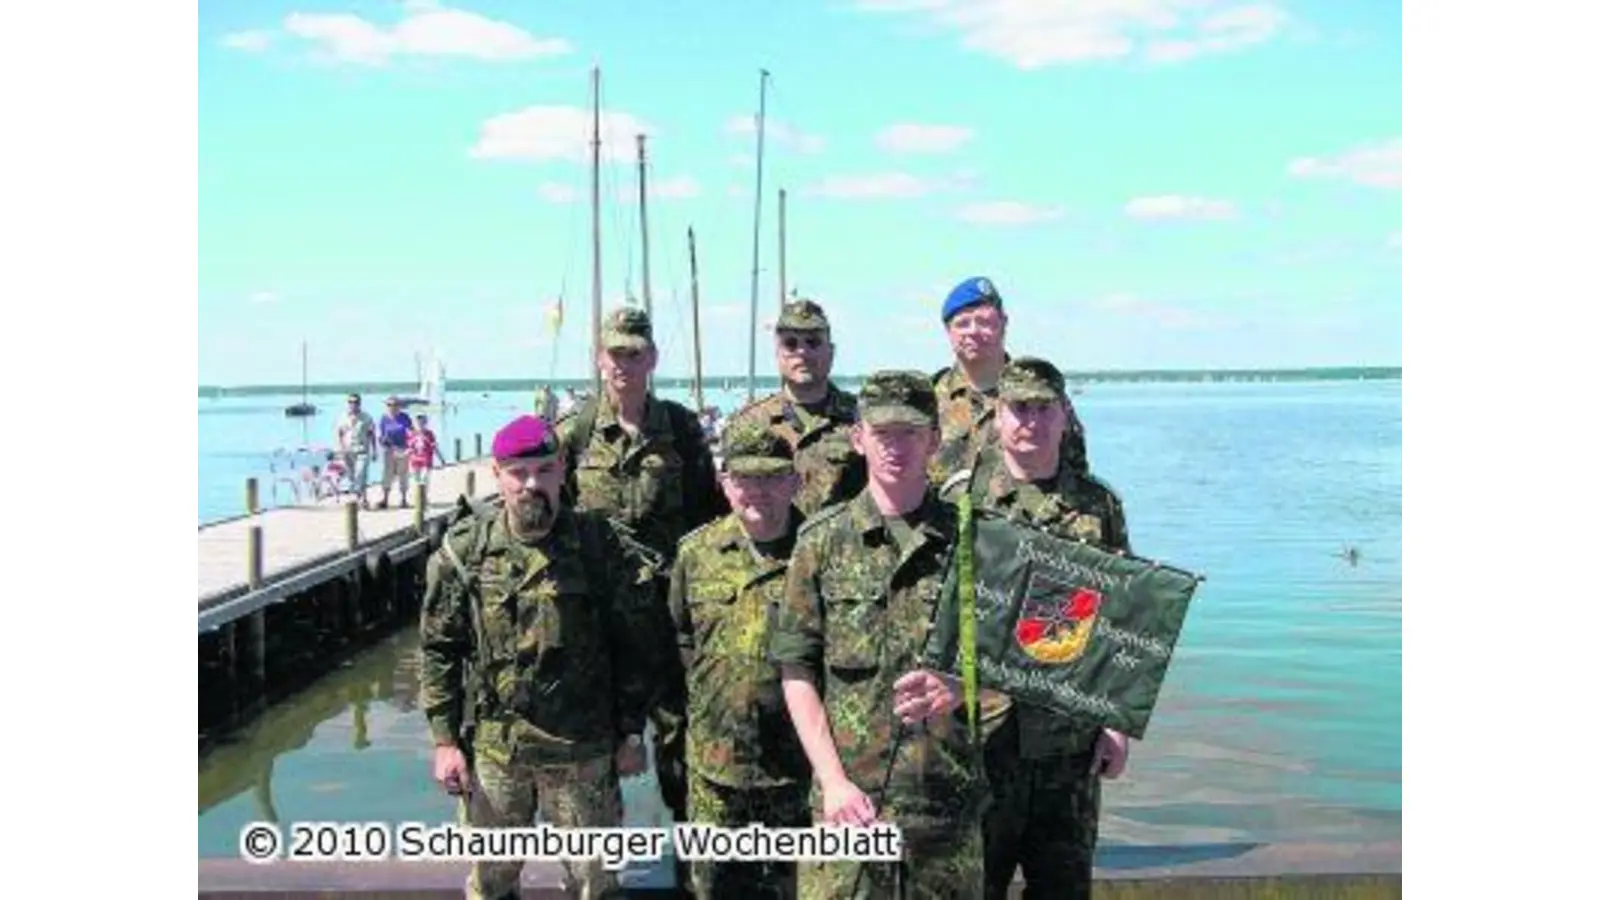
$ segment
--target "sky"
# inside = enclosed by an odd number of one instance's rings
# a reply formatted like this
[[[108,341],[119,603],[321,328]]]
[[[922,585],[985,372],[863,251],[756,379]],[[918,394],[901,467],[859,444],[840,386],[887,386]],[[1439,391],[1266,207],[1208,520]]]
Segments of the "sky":
[[[708,375],[742,377],[748,366],[760,70],[768,70],[757,292],[757,374],[773,373],[770,325],[779,305],[778,189],[787,191],[786,285],[824,304],[833,323],[839,373],[945,366],[951,355],[938,312],[947,291],[968,275],[988,276],[1006,299],[1012,352],[1045,355],[1067,370],[1399,365],[1401,341],[1400,3],[1369,0],[1257,3],[1240,0],[694,0],[642,3],[619,0],[291,0],[209,0],[199,17],[199,380],[203,384],[299,383],[301,342],[307,342],[311,382],[413,379],[417,354],[441,357],[451,378],[583,377],[589,372],[591,68],[601,68],[603,306],[644,302],[636,134],[646,134],[650,285],[663,375],[693,374],[688,227],[697,235],[703,368]]]

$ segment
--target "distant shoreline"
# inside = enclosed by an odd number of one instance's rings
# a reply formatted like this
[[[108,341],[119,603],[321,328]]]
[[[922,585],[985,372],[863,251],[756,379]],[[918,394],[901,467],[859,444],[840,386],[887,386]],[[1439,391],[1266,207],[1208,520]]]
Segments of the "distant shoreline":
[[[1064,373],[1069,383],[1088,385],[1110,383],[1296,382],[1313,381],[1400,380],[1401,367],[1327,367],[1294,369],[1133,370],[1085,371]],[[542,379],[538,378],[463,378],[449,380],[446,385],[451,393],[479,393],[529,391],[546,384],[557,390],[568,388],[581,389],[592,385],[589,378]],[[310,395],[334,395],[356,392],[366,394],[412,394],[418,389],[415,382],[376,381],[372,382],[311,384],[306,389]],[[300,384],[269,384],[226,386],[200,385],[198,389],[200,398],[298,394],[302,389]],[[692,387],[692,378],[656,376],[655,390],[685,390]],[[725,382],[739,388],[745,384],[746,376],[712,375],[704,378],[705,389],[718,390]],[[756,378],[758,390],[775,390],[778,384],[777,377],[768,375]],[[834,378],[841,385],[858,384],[864,375],[847,375]]]

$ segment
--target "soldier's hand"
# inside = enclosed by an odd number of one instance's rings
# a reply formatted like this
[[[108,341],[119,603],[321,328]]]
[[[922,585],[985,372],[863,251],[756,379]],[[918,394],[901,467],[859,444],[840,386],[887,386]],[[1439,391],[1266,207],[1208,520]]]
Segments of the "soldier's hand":
[[[828,824],[865,827],[871,825],[876,819],[876,812],[871,800],[851,781],[843,779],[836,782],[825,782],[822,786],[824,819]]]
[[[946,714],[955,708],[958,702],[956,693],[948,679],[940,674],[926,670],[916,670],[901,677],[894,685],[894,713],[910,724]]]
[[[1126,764],[1128,753],[1128,738],[1121,733],[1108,728],[1102,730],[1097,740],[1091,765],[1091,774],[1097,774],[1106,779],[1117,779],[1122,773]]]
[[[434,753],[433,770],[435,780],[451,795],[459,795],[470,791],[470,775],[464,754],[456,745],[436,746]]]
[[[645,771],[648,762],[642,740],[636,735],[630,735],[628,739],[618,746],[615,756],[616,766],[619,777],[629,777],[637,775]]]

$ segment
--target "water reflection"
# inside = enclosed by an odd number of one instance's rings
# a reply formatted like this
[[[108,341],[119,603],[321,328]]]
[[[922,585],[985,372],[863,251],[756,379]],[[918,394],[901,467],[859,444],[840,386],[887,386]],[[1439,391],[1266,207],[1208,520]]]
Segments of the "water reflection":
[[[456,801],[442,792],[431,780],[431,746],[425,718],[418,706],[420,653],[415,629],[409,629],[379,643],[303,691],[266,710],[255,722],[202,751],[199,769],[200,856],[204,857],[235,856],[239,829],[251,821],[367,821],[439,823],[456,820]],[[626,826],[667,826],[671,819],[660,803],[653,769],[623,782]]]

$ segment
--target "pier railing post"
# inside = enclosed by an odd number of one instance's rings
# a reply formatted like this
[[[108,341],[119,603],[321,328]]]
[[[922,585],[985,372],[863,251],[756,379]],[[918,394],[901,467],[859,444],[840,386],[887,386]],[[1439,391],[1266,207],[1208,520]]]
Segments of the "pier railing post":
[[[424,525],[426,519],[427,491],[426,485],[420,483],[413,486],[413,527],[419,534],[423,533]]]
[[[359,506],[354,500],[344,503],[344,519],[347,550],[354,551],[359,544]]]
[[[253,674],[254,699],[260,699],[266,692],[266,611],[264,607],[251,614],[250,621]],[[263,532],[261,526],[251,526],[248,535],[247,583],[251,590],[257,590],[262,586],[264,579]]]
[[[475,445],[474,458],[479,459],[483,457],[482,437],[482,433],[475,433]]]
[[[259,485],[257,477],[251,476],[246,479],[245,486],[245,504],[247,514],[253,515],[260,511],[259,498]]]
[[[476,500],[476,469],[470,469],[466,472],[465,479],[465,487],[464,494],[470,500]]]
[[[349,583],[349,605],[354,633],[359,634],[364,630],[364,617],[359,568]],[[344,504],[344,516],[347,551],[354,553],[360,545],[359,516],[359,505],[354,499]]]
[[[454,439],[455,461],[458,463],[462,462],[463,458],[463,442],[462,438],[458,437]]]

